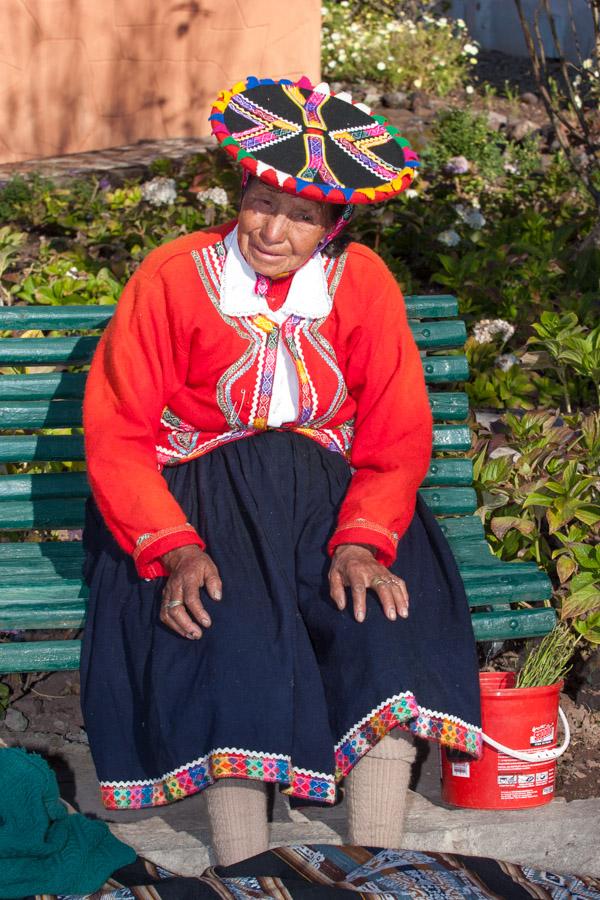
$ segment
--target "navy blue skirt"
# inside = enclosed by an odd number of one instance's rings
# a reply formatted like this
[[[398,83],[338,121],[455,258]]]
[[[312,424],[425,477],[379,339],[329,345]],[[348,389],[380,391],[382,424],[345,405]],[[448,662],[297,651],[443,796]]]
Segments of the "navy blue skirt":
[[[399,543],[393,572],[405,579],[411,600],[409,618],[388,621],[374,593],[368,592],[366,621],[354,621],[351,602],[341,613],[329,597],[327,544],[352,473],[344,458],[302,435],[274,431],[228,444],[196,460],[164,470],[170,490],[204,539],[223,580],[223,600],[216,604],[203,592],[202,600],[214,623],[198,642],[181,638],[158,620],[164,579],[140,580],[130,556],[120,550],[91,501],[84,534],[89,601],[81,664],[81,700],[91,749],[107,808],[138,808],[165,804],[201,790],[222,777],[242,777],[277,783],[290,796],[320,803],[334,803],[337,783],[369,749],[396,725],[477,757],[481,752],[478,666],[469,610],[456,564],[435,519],[420,499],[411,525]]]

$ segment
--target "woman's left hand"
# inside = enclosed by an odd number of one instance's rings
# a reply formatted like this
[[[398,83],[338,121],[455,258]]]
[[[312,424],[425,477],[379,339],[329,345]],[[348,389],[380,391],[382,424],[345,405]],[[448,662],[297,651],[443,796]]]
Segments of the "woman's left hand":
[[[376,592],[385,615],[392,621],[399,615],[405,619],[408,615],[409,598],[405,582],[393,574],[376,560],[372,551],[365,546],[354,544],[338,545],[334,553],[329,573],[330,594],[334,602],[341,611],[346,605],[346,587],[351,589],[355,619],[359,622],[363,622],[366,614],[366,597],[367,589],[372,589]]]

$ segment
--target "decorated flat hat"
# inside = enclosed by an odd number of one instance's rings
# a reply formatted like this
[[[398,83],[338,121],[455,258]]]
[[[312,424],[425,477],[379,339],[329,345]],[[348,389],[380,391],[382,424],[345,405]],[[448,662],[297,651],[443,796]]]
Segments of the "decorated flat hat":
[[[275,187],[312,200],[346,204],[371,203],[388,199],[406,189],[415,175],[418,161],[407,140],[383,116],[375,115],[362,103],[353,103],[350,93],[333,94],[325,83],[313,86],[305,76],[297,81],[249,78],[220,94],[214,104],[210,118],[213,133],[221,144],[248,172]]]

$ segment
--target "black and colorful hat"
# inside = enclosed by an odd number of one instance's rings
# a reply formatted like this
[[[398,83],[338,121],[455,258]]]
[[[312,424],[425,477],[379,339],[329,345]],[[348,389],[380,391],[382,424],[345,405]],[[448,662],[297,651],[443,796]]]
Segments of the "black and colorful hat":
[[[415,174],[419,161],[407,142],[383,116],[375,115],[362,103],[354,103],[349,93],[332,94],[327,84],[312,85],[306,76],[297,81],[249,78],[220,94],[214,104],[210,118],[214,135],[225,149],[250,173],[265,182],[284,191],[318,201],[345,204],[371,203],[385,200],[407,189]]]

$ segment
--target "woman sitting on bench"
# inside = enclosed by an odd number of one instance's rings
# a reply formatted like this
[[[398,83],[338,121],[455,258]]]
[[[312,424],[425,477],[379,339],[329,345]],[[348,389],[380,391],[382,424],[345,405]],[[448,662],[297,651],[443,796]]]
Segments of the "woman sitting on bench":
[[[395,280],[376,253],[342,235],[354,204],[388,199],[410,185],[417,158],[390,125],[319,84],[249,80],[219,96],[211,117],[215,135],[244,168],[239,218],[224,226],[184,236],[152,252],[129,282],[95,356],[87,386],[84,411],[88,469],[93,492],[84,536],[90,597],[82,660],[82,703],[90,744],[107,808],[140,808],[168,803],[205,789],[218,862],[230,863],[267,849],[265,782],[276,782],[293,803],[333,804],[344,777],[352,843],[398,847],[416,735],[477,756],[480,752],[478,670],[469,610],[454,560],[436,522],[416,493],[431,459],[432,421],[421,364]]]

